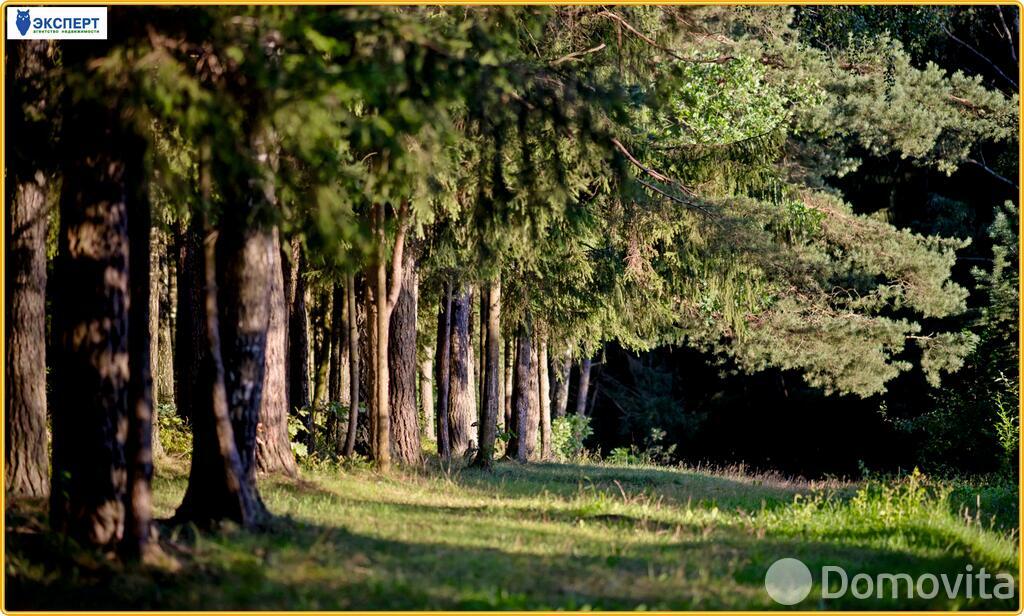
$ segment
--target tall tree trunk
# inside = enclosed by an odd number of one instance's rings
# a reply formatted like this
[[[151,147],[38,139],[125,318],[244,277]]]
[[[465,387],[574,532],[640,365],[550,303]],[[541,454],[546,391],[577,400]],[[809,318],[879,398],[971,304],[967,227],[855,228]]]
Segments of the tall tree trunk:
[[[469,348],[472,343],[469,333],[469,324],[471,308],[471,295],[468,289],[453,297],[450,340],[451,349],[448,411],[451,453],[452,456],[463,456],[472,446],[476,439],[472,425],[476,416],[474,401]]]
[[[444,290],[439,304],[437,337],[436,358],[435,362],[437,394],[435,420],[437,432],[437,440],[438,454],[442,460],[450,459],[451,453],[450,426],[448,418],[450,382],[452,307],[453,309],[452,286],[450,282],[445,282]]]
[[[174,320],[174,304],[172,298],[174,294],[174,278],[172,274],[170,247],[166,233],[160,232],[160,245],[157,282],[158,293],[157,304],[157,342],[155,346],[157,350],[157,356],[155,360],[156,370],[154,374],[154,397],[159,404],[175,405],[174,360],[173,344]],[[159,445],[157,423],[154,419],[154,447]]]
[[[44,497],[49,494],[49,461],[47,453],[46,348],[46,243],[48,225],[47,201],[51,180],[32,149],[48,144],[49,139],[40,139],[35,135],[43,126],[30,124],[28,110],[43,111],[54,105],[40,89],[48,82],[44,76],[51,63],[48,52],[52,43],[44,40],[30,40],[8,46],[8,75],[13,71],[13,87],[7,86],[11,97],[7,105],[8,152],[14,154],[10,163],[5,245],[7,271],[5,279],[6,387],[5,487],[8,497]]]
[[[579,367],[579,380],[576,401],[575,411],[578,416],[584,416],[586,413],[586,408],[588,397],[591,368],[592,361],[588,358],[581,361]]]
[[[478,378],[477,399],[479,403],[479,408],[478,415],[482,420],[487,396],[486,394],[487,348],[488,325],[487,324],[487,312],[489,297],[488,289],[481,284],[479,296],[479,325],[478,330],[479,334],[479,338],[477,370]]]
[[[149,266],[147,272],[149,287],[147,298],[148,306],[148,314],[147,333],[149,340],[149,377],[151,381],[150,396],[150,415],[151,432],[149,436],[152,458],[162,457],[163,453],[159,438],[158,410],[156,404],[159,398],[157,377],[159,373],[160,339],[161,271],[160,266],[164,250],[163,234],[156,227],[152,227],[151,215],[148,208],[148,197],[146,197],[147,209],[149,216],[148,242]],[[132,282],[132,289],[134,294],[137,277]],[[137,257],[137,251],[131,249],[131,254]],[[130,220],[130,226],[135,223]]]
[[[355,275],[351,273],[346,276],[345,288],[348,309],[346,326],[348,330],[349,368],[349,400],[350,408],[346,435],[345,456],[349,458],[353,457],[355,448],[358,425],[360,382],[360,367],[358,321],[358,314],[355,289]]]
[[[514,338],[505,339],[504,391],[504,419],[505,429],[514,432],[516,424],[513,419],[513,402],[515,363],[515,343]]]
[[[174,517],[175,522],[191,521],[203,526],[219,520],[233,520],[245,527],[251,528],[261,523],[266,513],[253,483],[249,482],[237,449],[230,414],[224,367],[222,362],[213,238],[208,236],[197,265],[203,273],[202,301],[201,305],[205,335],[205,347],[200,356],[202,364],[199,368],[200,380],[194,388],[193,437],[190,475],[184,498]],[[196,228],[202,228],[197,221]]]
[[[433,359],[434,349],[427,346],[424,350],[424,357],[419,363],[419,380],[420,406],[424,422],[423,432],[429,440],[436,440],[437,436],[434,415],[435,410],[433,384]]]
[[[314,316],[313,322],[314,358],[314,392],[313,396],[314,408],[320,409],[327,405],[329,388],[332,322],[331,322],[333,293],[322,292],[318,294],[313,312]]]
[[[275,247],[272,230],[259,222],[275,206],[276,200],[271,174],[265,171],[260,176],[251,178],[240,191],[225,195],[231,206],[225,208],[220,220],[216,246],[217,300],[220,319],[220,338],[228,414],[241,467],[244,489],[253,493],[260,517],[267,514],[255,483],[256,465],[256,437],[262,405],[267,339],[270,322],[270,293],[279,272],[272,269],[271,250]],[[250,150],[254,160],[268,162],[272,168],[275,160],[270,150],[270,133],[264,127],[257,125],[250,128]]]
[[[306,262],[300,239],[296,237],[291,241],[291,271],[290,280],[293,292],[289,311],[288,346],[289,411],[309,410],[310,404],[309,369],[309,327],[307,305]],[[308,413],[304,422],[307,444],[312,446],[312,413]]]
[[[364,276],[364,283],[362,289],[364,329],[366,334],[360,349],[362,366],[363,388],[367,411],[365,419],[366,433],[368,437],[367,448],[371,457],[375,455],[376,445],[377,423],[376,380],[377,368],[375,351],[378,331],[376,319],[375,281],[375,272],[369,267]]]
[[[130,200],[128,225],[130,258],[129,265],[128,361],[129,365],[128,406],[128,421],[125,451],[127,462],[127,481],[125,534],[121,544],[122,551],[131,559],[144,559],[156,546],[150,544],[152,497],[151,485],[153,469],[152,429],[154,414],[154,406],[152,370],[154,357],[152,346],[156,339],[156,324],[149,313],[158,297],[158,287],[152,284],[151,242],[157,238],[151,231],[151,210],[147,192],[146,175],[140,163],[145,157],[145,146],[140,141],[132,146],[131,161],[126,173],[127,191]]]
[[[480,410],[477,403],[479,390],[478,379],[479,370],[476,360],[476,350],[474,336],[475,318],[474,320],[475,306],[476,286],[472,285],[469,290],[468,301],[468,322],[466,352],[467,358],[467,365],[469,387],[467,391],[471,411],[470,432],[470,450],[476,447],[480,414]]]
[[[268,321],[262,403],[257,430],[256,465],[259,471],[265,473],[281,473],[290,477],[297,477],[297,465],[292,451],[288,429],[289,408],[286,396],[287,314],[279,232],[276,228],[271,231],[271,240],[267,243],[268,279]]]
[[[416,384],[417,372],[416,347],[418,295],[415,259],[410,251],[405,251],[400,292],[391,316],[388,356],[390,377],[390,389],[391,443],[395,459],[404,464],[415,465],[420,463],[422,455],[416,398]]]
[[[519,329],[516,340],[515,374],[513,388],[513,424],[515,428],[513,437],[510,441],[508,455],[524,462],[528,461],[533,451],[528,438],[531,433],[535,434],[535,428],[531,429],[529,425],[531,392],[530,385],[532,368],[531,363],[531,346],[530,325],[526,322],[519,324]]]
[[[551,405],[549,371],[548,344],[545,335],[539,337],[538,361],[537,368],[539,379],[539,399],[541,454],[541,459],[545,461],[552,459],[552,442]]]
[[[530,360],[529,379],[527,388],[528,392],[528,412],[525,418],[521,416],[520,421],[522,428],[519,441],[517,459],[521,462],[535,461],[538,453],[538,433],[540,425],[541,406],[540,401],[540,369],[538,347],[538,342],[535,336],[530,349]]]
[[[104,106],[91,100],[65,106],[63,149],[63,186],[60,207],[60,231],[55,276],[56,281],[54,327],[57,342],[53,382],[61,384],[53,392],[53,466],[50,515],[53,526],[87,545],[112,545],[122,538],[127,474],[124,444],[128,419],[128,236],[125,177],[127,152],[118,133],[120,124],[114,100]],[[84,59],[72,58],[72,67]]]
[[[561,358],[553,360],[553,368],[555,372],[557,382],[554,397],[554,417],[559,418],[566,416],[569,395],[570,379],[570,374],[572,362],[571,357],[571,351],[567,349]]]
[[[492,465],[497,431],[498,416],[502,405],[500,398],[500,355],[501,351],[500,332],[500,280],[494,280],[488,286],[486,296],[486,304],[481,303],[481,313],[487,317],[481,321],[481,329],[485,334],[485,346],[482,352],[485,356],[483,363],[485,370],[481,379],[484,384],[480,428],[480,445],[476,463],[481,466],[488,468]],[[482,291],[481,298],[485,295]]]
[[[208,347],[203,310],[205,281],[202,269],[203,255],[202,237],[203,231],[197,218],[194,216],[186,228],[177,233],[178,262],[177,267],[177,307],[175,323],[174,365],[175,383],[175,400],[178,414],[183,418],[191,419],[193,406],[197,403],[207,407],[209,402],[197,400],[195,388],[202,378],[200,370],[205,364],[205,357]]]
[[[403,202],[397,214],[397,231],[393,246],[391,267],[392,271],[390,288],[385,264],[386,246],[386,210],[383,204],[374,205],[375,232],[377,243],[376,262],[373,269],[376,277],[375,301],[376,305],[376,339],[373,346],[375,367],[374,382],[375,388],[373,403],[375,421],[373,425],[375,441],[374,456],[378,469],[386,471],[390,467],[391,457],[390,397],[389,393],[390,379],[388,359],[390,319],[403,285],[404,238],[408,207],[407,203]]]
[[[255,228],[245,228],[243,221],[226,219],[220,226],[217,243],[218,305],[222,355],[229,414],[244,481],[252,486],[255,494],[256,452],[256,438],[262,405],[270,315],[270,297],[274,275],[270,255],[273,244],[272,231]]]
[[[349,406],[348,373],[348,344],[347,335],[348,311],[347,296],[344,284],[335,283],[332,287],[332,312],[330,334],[329,388],[328,395],[329,401],[336,406],[328,416],[328,431],[335,453],[341,455],[344,451],[346,433],[339,419],[338,407]]]

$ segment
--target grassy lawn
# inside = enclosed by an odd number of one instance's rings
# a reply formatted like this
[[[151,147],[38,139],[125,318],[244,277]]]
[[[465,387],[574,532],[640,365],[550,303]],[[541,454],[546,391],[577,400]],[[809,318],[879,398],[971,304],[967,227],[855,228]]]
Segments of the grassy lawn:
[[[381,476],[364,469],[305,471],[301,481],[263,480],[263,496],[277,517],[265,532],[249,533],[229,528],[217,533],[198,533],[187,527],[161,528],[164,548],[178,564],[162,568],[126,571],[99,556],[74,550],[43,531],[41,504],[20,504],[7,511],[7,609],[545,609],[776,609],[763,587],[765,570],[779,557],[801,558],[816,575],[811,595],[794,608],[868,609],[873,608],[1015,608],[1016,601],[949,599],[942,593],[933,600],[820,599],[818,572],[822,565],[840,565],[850,573],[963,573],[965,565],[1012,573],[1018,580],[1015,497],[991,510],[983,500],[980,511],[959,509],[961,501],[976,507],[978,498],[911,480],[868,485],[814,484],[761,475],[624,466],[502,463],[490,474],[468,469],[446,472],[439,468]],[[184,463],[163,464],[155,482],[157,514],[168,517],[183,495],[187,475]]]

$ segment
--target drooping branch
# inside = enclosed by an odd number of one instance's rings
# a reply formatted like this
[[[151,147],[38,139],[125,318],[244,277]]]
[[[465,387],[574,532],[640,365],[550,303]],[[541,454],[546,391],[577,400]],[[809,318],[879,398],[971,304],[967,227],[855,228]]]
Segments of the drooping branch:
[[[991,66],[996,72],[1000,76],[1005,80],[1016,90],[1018,86],[1017,82],[1006,74],[995,62],[971,45],[965,41],[957,37],[947,26],[943,25],[942,29],[951,39],[967,49],[979,58]]]
[[[705,63],[722,64],[737,59],[733,56],[729,55],[724,55],[713,58],[688,58],[680,55],[672,49],[660,44],[634,27],[621,16],[608,10],[602,10],[596,14],[608,18],[616,22],[636,37],[653,47],[667,53],[674,58],[682,62],[695,63]]]

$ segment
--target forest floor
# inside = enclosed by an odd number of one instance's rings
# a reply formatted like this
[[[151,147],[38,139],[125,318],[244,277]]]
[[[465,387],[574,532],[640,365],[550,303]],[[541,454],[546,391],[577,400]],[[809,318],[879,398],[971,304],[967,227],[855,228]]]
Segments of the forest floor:
[[[69,547],[44,530],[43,503],[18,503],[6,510],[6,609],[218,609],[222,610],[273,609],[330,610],[381,609],[780,609],[765,593],[764,576],[768,566],[781,557],[799,558],[817,573],[823,565],[836,565],[854,573],[963,574],[966,565],[1012,573],[1019,586],[1016,495],[991,490],[949,489],[916,477],[854,484],[830,482],[816,484],[769,475],[594,464],[499,464],[491,474],[472,469],[400,471],[384,476],[364,468],[304,470],[301,481],[263,479],[261,493],[276,518],[264,532],[250,533],[227,527],[216,533],[198,533],[190,527],[161,527],[161,542],[177,564],[170,567],[126,570],[115,561]],[[856,599],[850,594],[823,602],[815,572],[815,587],[798,608],[866,609],[887,608],[1016,608],[1016,601],[949,599]],[[155,485],[156,513],[168,518],[186,490],[187,463],[174,461],[159,465]]]

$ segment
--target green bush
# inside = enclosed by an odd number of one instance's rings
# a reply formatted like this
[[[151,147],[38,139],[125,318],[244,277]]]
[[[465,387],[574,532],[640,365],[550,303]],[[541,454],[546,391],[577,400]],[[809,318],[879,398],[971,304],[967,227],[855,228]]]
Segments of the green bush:
[[[589,417],[576,415],[567,415],[567,416],[554,419],[552,423],[552,450],[558,461],[577,461],[584,455],[584,441],[593,433]]]
[[[174,404],[158,404],[157,409],[157,417],[159,428],[158,438],[166,455],[191,455],[192,445],[192,428],[178,413]]]

